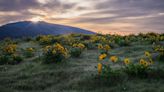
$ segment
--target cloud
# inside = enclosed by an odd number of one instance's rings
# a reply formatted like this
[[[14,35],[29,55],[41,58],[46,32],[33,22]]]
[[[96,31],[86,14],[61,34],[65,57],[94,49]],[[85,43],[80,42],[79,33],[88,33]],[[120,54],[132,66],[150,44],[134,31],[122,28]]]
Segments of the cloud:
[[[8,23],[9,22],[14,21],[25,20],[29,20],[34,19],[39,17],[42,20],[54,23],[59,23],[74,26],[80,27],[96,31],[102,31],[106,33],[113,31],[114,32],[125,32],[123,33],[127,32],[131,33],[132,32],[138,32],[139,29],[140,31],[141,32],[146,31],[163,32],[164,28],[163,29],[164,22],[161,20],[164,20],[164,0],[0,0],[0,24]]]
[[[0,0],[0,11],[19,11],[29,8],[37,8],[39,5],[37,1],[35,0]]]
[[[153,10],[157,11],[158,10],[162,10],[163,12],[164,8],[164,0],[125,0],[127,1],[121,0],[105,0],[107,1],[97,4],[96,7],[98,9],[105,9],[110,8],[125,9],[139,9],[153,11]]]

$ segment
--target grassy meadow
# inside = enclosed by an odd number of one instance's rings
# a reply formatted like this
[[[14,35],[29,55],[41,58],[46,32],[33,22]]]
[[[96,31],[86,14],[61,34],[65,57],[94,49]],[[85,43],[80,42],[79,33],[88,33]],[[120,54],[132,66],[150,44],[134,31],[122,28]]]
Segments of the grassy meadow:
[[[32,38],[13,39],[7,38],[0,41],[0,92],[164,92],[164,34],[149,33],[143,34],[124,36],[116,35],[104,35],[100,34],[88,35],[76,34],[64,35],[50,36],[52,35],[44,36],[40,36]]]

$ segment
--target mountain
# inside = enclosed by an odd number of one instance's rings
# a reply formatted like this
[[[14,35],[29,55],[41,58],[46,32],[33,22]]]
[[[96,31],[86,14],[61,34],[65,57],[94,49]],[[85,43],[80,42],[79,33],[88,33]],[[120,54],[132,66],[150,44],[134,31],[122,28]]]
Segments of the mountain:
[[[1,26],[0,29],[0,39],[2,39],[8,37],[12,38],[29,37],[33,37],[39,35],[50,35],[48,34],[52,35],[67,34],[73,33],[84,34],[93,34],[95,33],[87,30],[86,30],[74,27],[61,25],[48,23],[42,21],[35,23],[34,23],[30,21],[23,21],[19,22],[11,23]]]

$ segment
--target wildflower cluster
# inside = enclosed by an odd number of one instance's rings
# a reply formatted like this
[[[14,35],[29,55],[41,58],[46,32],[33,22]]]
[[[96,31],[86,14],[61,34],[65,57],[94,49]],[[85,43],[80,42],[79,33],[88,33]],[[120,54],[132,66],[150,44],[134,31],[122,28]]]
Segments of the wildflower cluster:
[[[146,51],[145,52],[146,60],[142,59],[139,61],[144,61],[145,63],[145,65],[150,65],[154,64],[154,61],[152,60],[152,56],[150,52]]]
[[[102,36],[97,36],[95,35],[91,37],[91,41],[95,43],[101,43],[99,42],[103,43],[107,43],[107,39],[106,38]]]
[[[39,36],[36,38],[37,42],[38,40],[41,45],[45,45],[53,43],[54,36],[49,35],[45,35],[43,36]]]
[[[17,45],[15,44],[10,44],[6,46],[3,48],[3,53],[6,54],[13,54],[17,51],[16,50]]]
[[[110,66],[110,62],[115,63],[118,61],[118,57],[116,56],[111,56],[108,58],[107,54],[103,53],[105,54],[100,54],[99,57],[99,59],[97,67],[98,71],[98,75],[104,77],[111,77],[113,73],[114,74],[115,73],[111,67]]]
[[[130,59],[126,58],[124,60],[125,67],[123,68],[124,72],[126,72],[128,75],[133,76],[146,77],[149,70],[151,69],[150,66],[154,64],[154,63],[151,57],[151,53],[147,51],[145,51],[145,54],[146,58],[145,59],[141,58],[137,64],[136,62],[136,64],[131,62]]]
[[[16,64],[20,63],[23,59],[21,56],[16,53],[17,45],[15,44],[10,44],[8,45],[3,47],[2,54],[0,56],[0,65],[7,64]]]
[[[147,76],[147,73],[150,69],[152,64],[153,66],[154,62],[153,62],[151,53],[147,51],[145,51],[145,58],[140,59],[138,63],[132,63],[130,59],[126,57],[126,58],[123,59],[123,62],[125,66],[122,68],[124,72],[128,74],[129,75],[143,77]],[[121,61],[119,57],[117,56],[109,56],[109,60],[107,57],[108,57],[107,54],[100,54],[99,57],[99,59],[97,67],[98,71],[98,75],[108,76],[109,78],[109,72],[112,72],[113,71],[111,67],[110,66],[110,62],[114,63],[114,64],[119,61]],[[104,61],[106,62],[103,62]]]
[[[164,46],[159,45],[155,47],[154,46],[154,50],[159,53],[158,58],[159,56],[159,60],[163,61],[164,59]]]
[[[81,55],[85,48],[85,45],[81,43],[77,43],[79,44],[73,44],[71,50],[70,48],[70,53],[72,57],[79,57]]]
[[[102,44],[98,44],[98,49],[101,53],[105,53],[108,54],[108,51],[112,49],[111,48],[109,45],[105,45],[103,46]]]
[[[79,44],[73,44],[73,47],[83,49],[85,48],[85,45],[81,43],[77,43]]]
[[[112,69],[111,69],[109,64],[111,62],[115,63],[116,62],[118,61],[118,57],[116,56],[110,56],[108,59],[108,55],[104,53],[103,53],[99,55],[98,59],[98,63],[97,67],[98,71],[98,75],[108,76],[109,75],[105,73],[109,72],[108,73],[112,71]],[[108,69],[109,69],[109,70],[108,71]],[[109,63],[108,63],[108,62],[109,62]]]
[[[44,62],[47,63],[51,63],[60,62],[67,58],[68,57],[68,53],[67,49],[62,46],[63,45],[57,44],[52,45],[54,46],[46,46],[44,49],[44,54],[43,52],[44,58]]]

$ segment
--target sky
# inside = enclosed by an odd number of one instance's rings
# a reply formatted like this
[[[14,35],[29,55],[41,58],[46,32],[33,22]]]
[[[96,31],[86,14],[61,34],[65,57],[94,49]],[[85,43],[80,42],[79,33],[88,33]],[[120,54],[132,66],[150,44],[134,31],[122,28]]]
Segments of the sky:
[[[151,32],[164,33],[164,0],[0,0],[0,25],[2,25],[13,22],[20,21],[31,21],[35,22],[40,21],[44,21],[57,24],[69,25],[71,26],[78,27],[92,31],[100,33],[104,33],[119,34],[123,35],[135,33],[136,34],[141,32],[145,33],[147,32]]]

